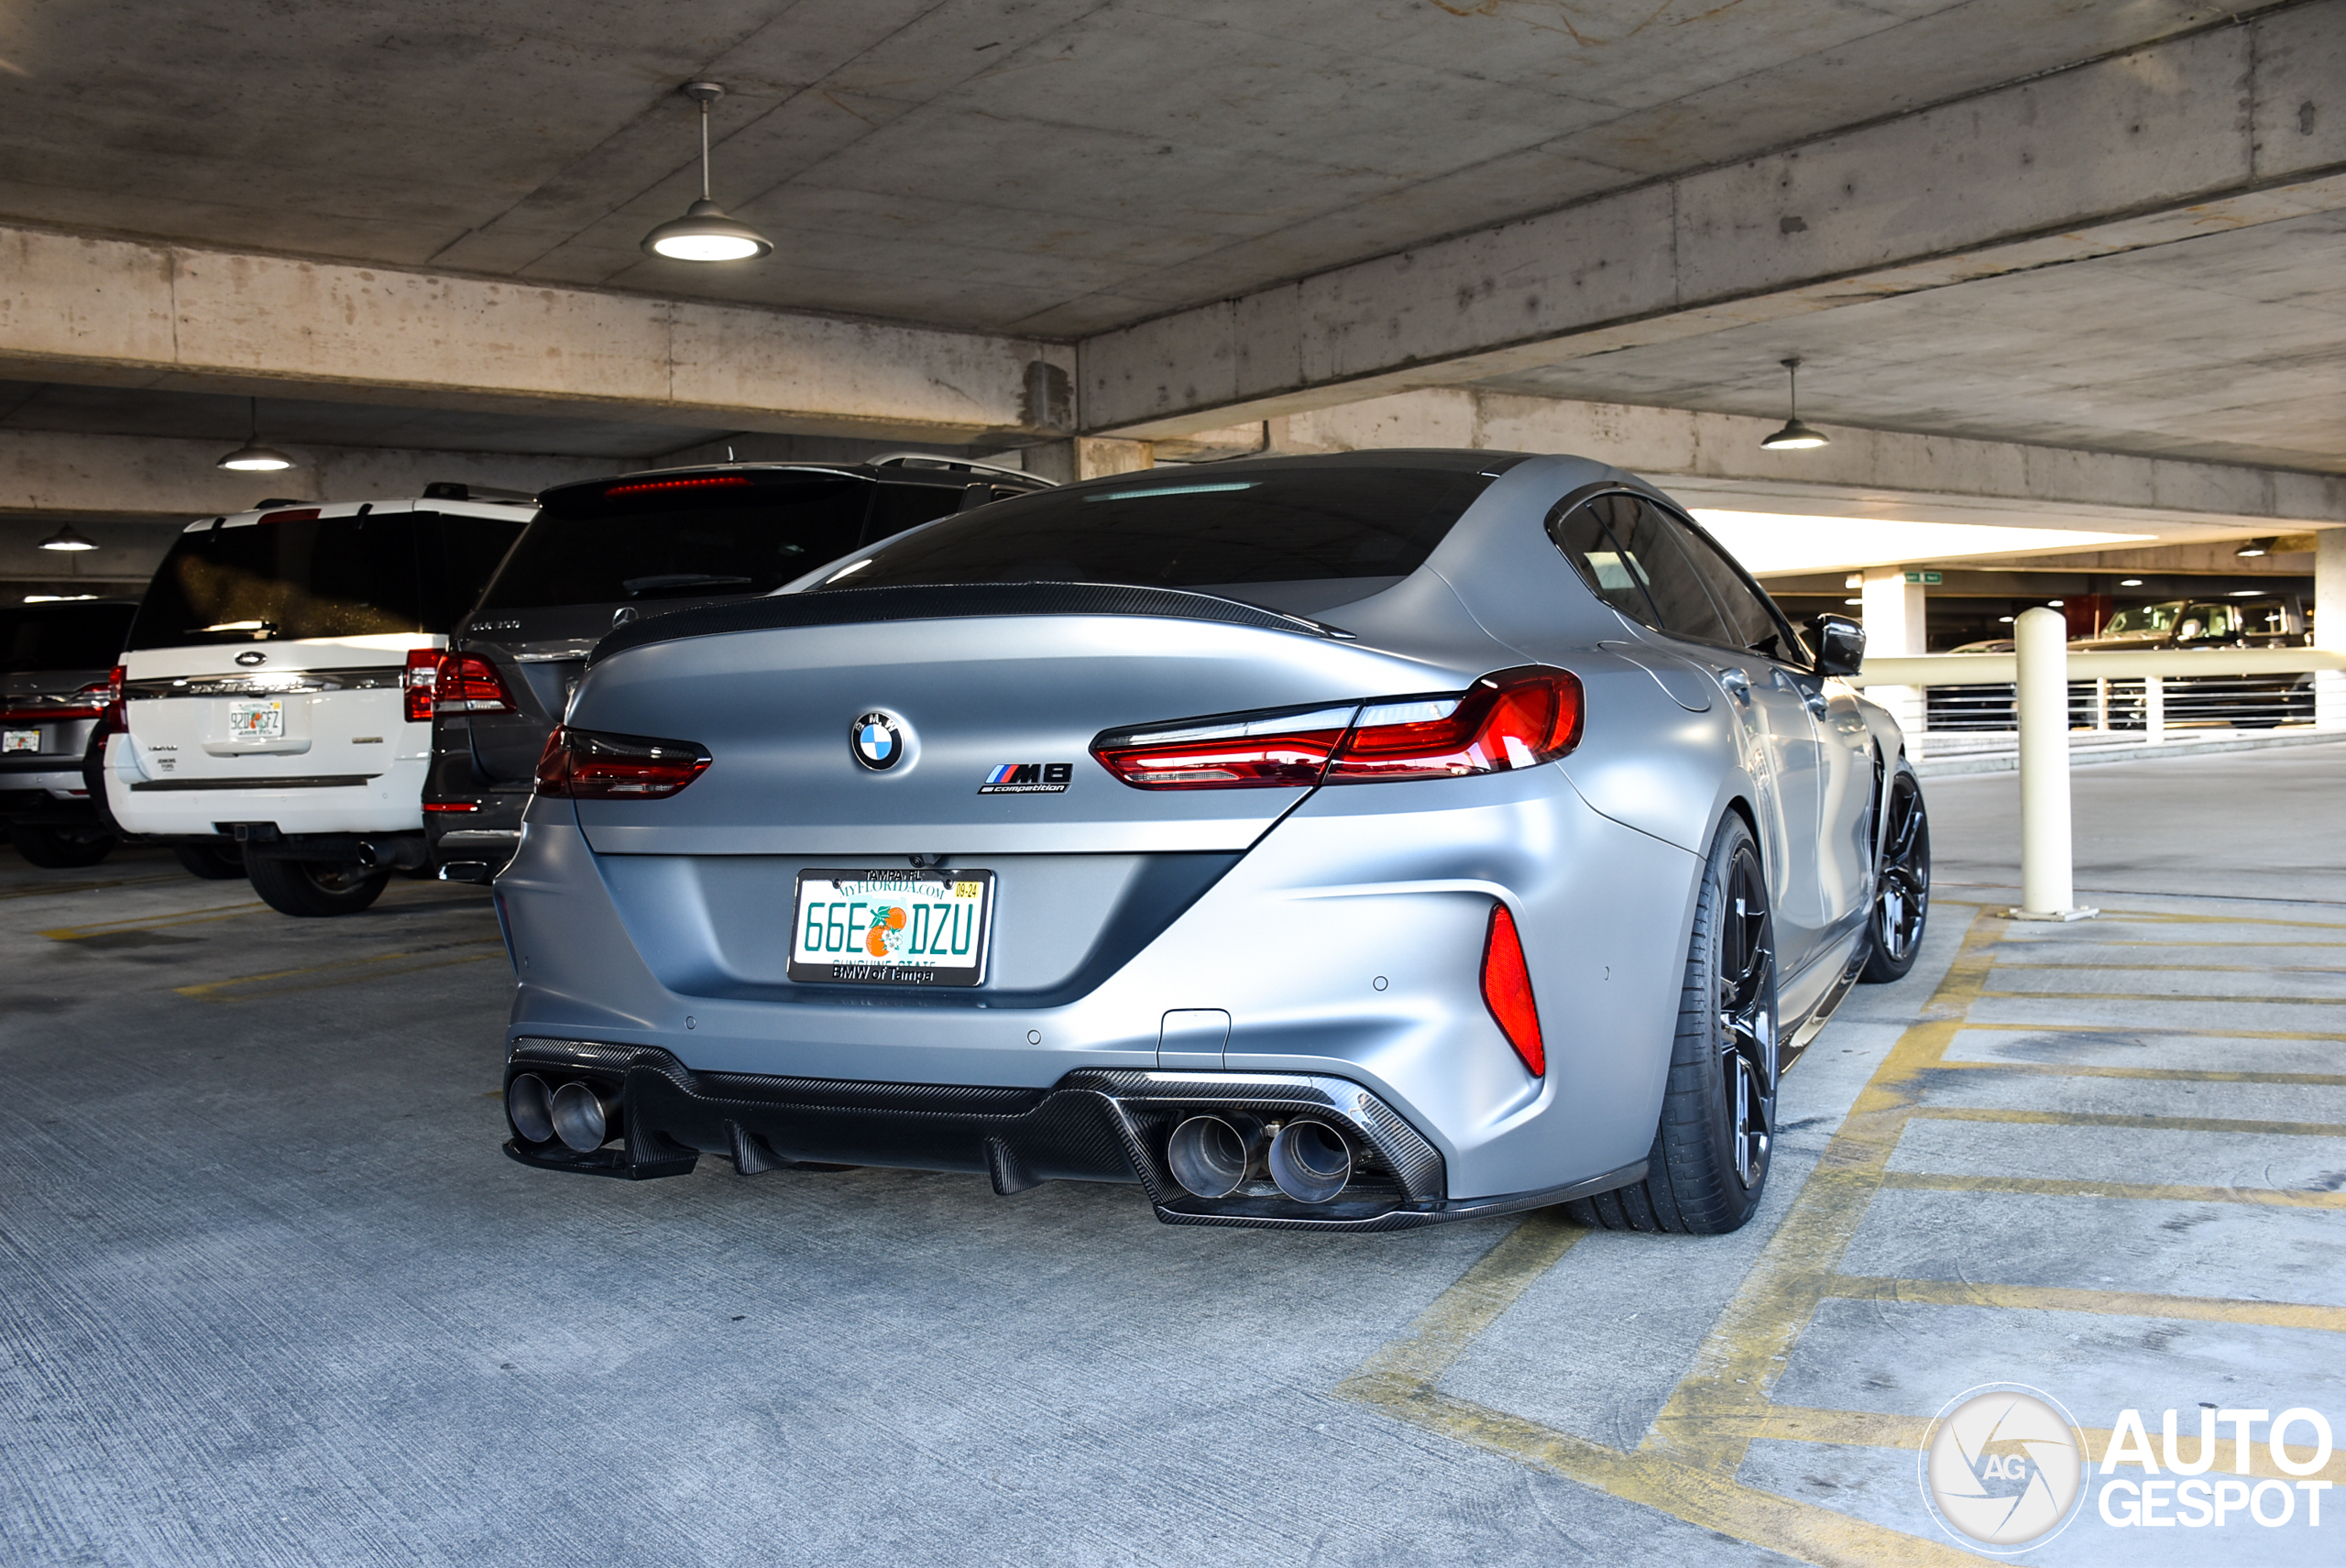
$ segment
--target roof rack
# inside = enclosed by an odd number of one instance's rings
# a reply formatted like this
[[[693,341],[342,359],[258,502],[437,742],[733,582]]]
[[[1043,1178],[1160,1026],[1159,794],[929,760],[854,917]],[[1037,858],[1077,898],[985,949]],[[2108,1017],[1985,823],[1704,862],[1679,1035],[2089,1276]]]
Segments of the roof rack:
[[[869,465],[873,467],[900,466],[916,464],[949,469],[998,474],[1019,477],[1048,486],[1055,483],[1039,476],[997,465],[914,451],[886,454],[868,459]]]
[[[534,492],[468,482],[433,481],[423,486],[422,497],[429,499],[506,501],[535,505],[539,499]]]

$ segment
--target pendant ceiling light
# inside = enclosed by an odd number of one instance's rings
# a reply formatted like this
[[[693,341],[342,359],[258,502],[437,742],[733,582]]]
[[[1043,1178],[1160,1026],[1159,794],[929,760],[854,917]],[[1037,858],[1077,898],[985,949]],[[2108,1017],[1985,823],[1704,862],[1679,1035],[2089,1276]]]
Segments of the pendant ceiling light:
[[[731,219],[710,199],[708,115],[711,104],[725,93],[723,85],[710,81],[685,83],[682,93],[700,104],[702,195],[688,207],[685,216],[656,226],[641,242],[647,252],[668,258],[702,263],[752,259],[770,254],[774,247],[755,229]]]
[[[1803,422],[1797,416],[1797,369],[1802,360],[1793,356],[1781,362],[1788,371],[1790,392],[1789,419],[1784,425],[1762,440],[1762,448],[1772,450],[1795,450],[1819,447],[1828,444],[1828,437]]]
[[[250,417],[248,439],[245,444],[217,459],[214,466],[226,470],[247,471],[272,471],[287,469],[295,466],[292,458],[281,452],[260,444],[258,438],[258,400],[256,397],[250,400]]]
[[[45,550],[66,552],[80,552],[92,550],[98,547],[94,542],[81,534],[68,524],[62,526],[56,532],[40,542],[38,547]]]

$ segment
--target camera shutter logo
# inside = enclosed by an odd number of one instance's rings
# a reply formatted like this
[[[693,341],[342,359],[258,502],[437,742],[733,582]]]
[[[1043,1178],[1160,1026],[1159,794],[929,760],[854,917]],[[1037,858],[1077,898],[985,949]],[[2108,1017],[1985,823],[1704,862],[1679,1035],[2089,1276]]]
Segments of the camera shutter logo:
[[[1957,1539],[1990,1552],[2012,1552],[2040,1543],[2066,1527],[2084,1502],[2087,1456],[2077,1426],[2050,1395],[2024,1385],[2000,1384],[1965,1391],[1941,1410],[1925,1438],[1919,1459],[1923,1492],[1939,1523]]]

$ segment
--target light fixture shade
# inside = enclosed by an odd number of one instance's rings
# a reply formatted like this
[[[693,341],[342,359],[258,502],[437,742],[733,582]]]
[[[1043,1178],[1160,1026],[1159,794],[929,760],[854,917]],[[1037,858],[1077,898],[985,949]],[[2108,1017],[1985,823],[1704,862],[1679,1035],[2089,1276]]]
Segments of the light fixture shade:
[[[1781,428],[1764,438],[1760,444],[1765,450],[1792,450],[1820,447],[1830,444],[1826,436],[1794,417]]]
[[[2272,541],[2265,539],[2257,539],[2243,543],[2234,551],[2237,558],[2253,558],[2265,556],[2269,552]]]
[[[45,550],[66,552],[82,552],[99,548],[94,542],[81,534],[68,524],[60,526],[58,531],[40,542],[38,547]]]
[[[248,441],[246,444],[216,460],[215,466],[225,470],[247,471],[274,471],[287,469],[295,466],[293,459],[281,452],[260,444],[256,441]]]
[[[667,258],[703,263],[752,259],[771,254],[774,246],[755,229],[731,219],[712,201],[704,197],[692,203],[685,216],[659,225],[646,235],[641,243],[646,252]]]

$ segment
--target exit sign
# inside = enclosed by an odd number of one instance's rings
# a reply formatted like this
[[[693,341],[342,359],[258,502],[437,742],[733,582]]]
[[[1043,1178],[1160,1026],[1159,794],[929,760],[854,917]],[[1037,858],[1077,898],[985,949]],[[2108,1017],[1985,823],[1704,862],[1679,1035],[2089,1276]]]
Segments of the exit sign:
[[[1925,586],[1940,586],[1943,582],[1943,574],[1937,571],[1907,571],[1904,575],[1905,583]]]

